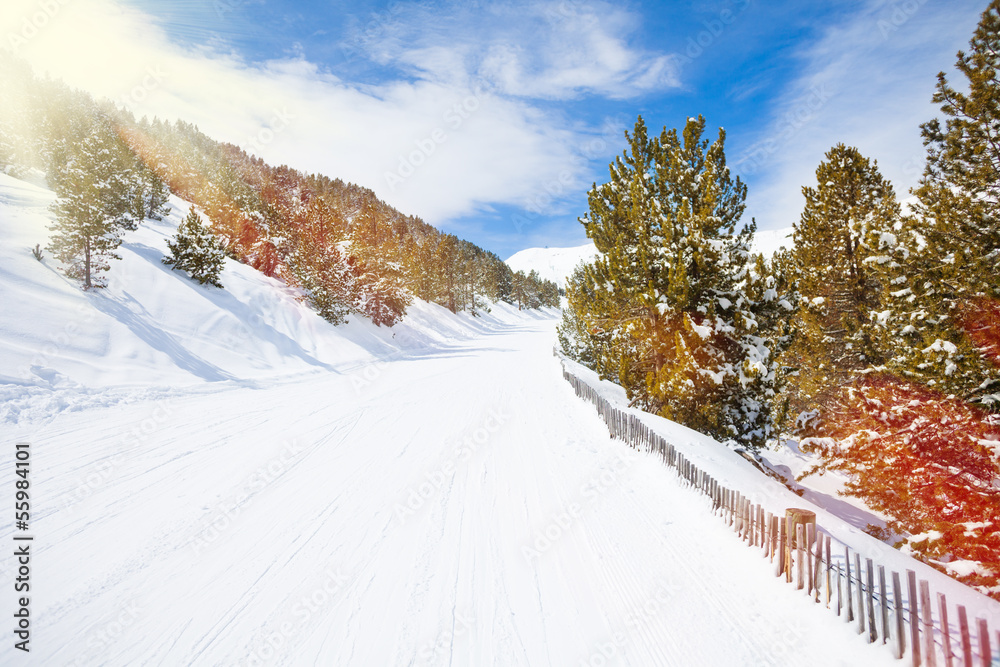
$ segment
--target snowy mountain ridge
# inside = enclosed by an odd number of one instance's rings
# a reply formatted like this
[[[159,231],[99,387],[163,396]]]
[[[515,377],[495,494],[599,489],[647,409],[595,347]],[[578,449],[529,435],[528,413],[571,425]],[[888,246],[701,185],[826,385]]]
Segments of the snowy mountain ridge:
[[[505,261],[515,271],[522,271],[527,274],[533,269],[544,279],[551,280],[564,289],[568,277],[579,263],[592,261],[598,251],[592,242],[580,246],[565,248],[530,248],[519,251]],[[792,227],[779,229],[758,231],[754,236],[753,249],[767,256],[773,255],[778,249],[791,247]]]

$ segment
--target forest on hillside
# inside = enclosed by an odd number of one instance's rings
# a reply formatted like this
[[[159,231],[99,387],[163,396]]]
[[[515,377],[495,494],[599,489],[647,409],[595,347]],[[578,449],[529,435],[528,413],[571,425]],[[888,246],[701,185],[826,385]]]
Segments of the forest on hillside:
[[[15,177],[39,169],[59,198],[53,208],[56,219],[50,239],[39,239],[38,254],[45,248],[53,252],[68,274],[87,288],[102,287],[125,234],[146,219],[159,217],[170,193],[193,203],[199,212],[175,244],[193,257],[165,257],[177,267],[213,275],[213,248],[301,290],[305,300],[327,320],[337,325],[354,313],[389,327],[400,320],[414,297],[442,305],[453,312],[481,312],[500,299],[524,309],[559,305],[559,287],[533,273],[514,272],[494,254],[389,206],[368,189],[319,174],[306,174],[284,165],[274,166],[234,145],[215,141],[187,122],[133,117],[129,111],[34,73],[23,61],[0,51],[0,168]],[[201,225],[209,231],[208,236],[197,237]]]
[[[767,259],[750,251],[756,221],[741,222],[748,188],[726,166],[724,130],[709,138],[704,117],[689,118],[683,127],[651,134],[640,116],[628,138],[629,148],[610,165],[609,180],[589,191],[589,211],[580,220],[600,253],[592,263],[578,266],[567,287],[568,304],[558,334],[564,353],[625,387],[632,403],[752,453],[788,436],[818,456],[819,464],[805,474],[846,473],[846,491],[886,517],[886,528],[870,525],[869,532],[1000,600],[1000,279],[995,269],[1000,253],[1000,1],[994,0],[983,14],[968,51],[957,54],[958,82],[941,72],[933,98],[942,115],[920,126],[927,152],[926,166],[907,211],[874,160],[847,144],[834,145],[817,167],[815,181],[802,187],[805,202],[789,249]]]

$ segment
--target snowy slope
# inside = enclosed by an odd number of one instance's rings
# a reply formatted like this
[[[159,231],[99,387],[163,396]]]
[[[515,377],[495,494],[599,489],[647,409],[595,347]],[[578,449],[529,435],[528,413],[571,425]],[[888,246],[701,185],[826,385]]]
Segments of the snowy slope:
[[[754,252],[761,253],[768,257],[772,255],[781,248],[791,248],[793,228],[789,227],[775,230],[759,230],[755,233],[752,246]]]
[[[832,622],[828,613],[773,581],[769,562],[746,558],[745,551],[696,494],[678,485],[662,465],[611,440],[591,407],[575,398],[550,351],[552,319],[496,328],[493,334],[451,345],[437,354],[340,373],[317,374],[256,388],[227,385],[151,401],[61,413],[45,423],[18,423],[8,436],[34,443],[37,494],[33,664],[360,665],[575,665],[608,655],[618,665],[793,665],[802,653],[815,665],[894,665],[887,651],[868,648],[851,627]],[[10,641],[0,646],[0,663],[14,664]],[[11,467],[0,467],[0,488],[11,489]],[[13,559],[4,555],[4,571],[9,578]]]
[[[799,665],[889,665],[898,663],[789,587],[774,583],[770,562],[752,559],[699,494],[681,486],[661,463],[611,440],[592,407],[575,397],[551,352],[557,312],[520,312],[501,303],[479,319],[418,302],[392,331],[357,322],[334,329],[301,306],[291,291],[233,262],[223,272],[224,293],[203,288],[158,263],[165,243],[187,206],[174,199],[175,213],[128,236],[108,290],[84,293],[27,250],[44,238],[50,192],[0,176],[0,386],[0,423],[6,442],[32,443],[32,653],[25,657],[8,640],[0,645],[0,664],[61,665]],[[645,415],[719,480],[778,502],[803,502],[706,437]],[[0,607],[13,615],[14,549],[4,548],[0,561]],[[997,605],[953,583],[946,590],[995,625]],[[841,520],[843,537],[863,553],[894,553]],[[0,505],[13,507],[13,456],[0,455]],[[14,528],[9,510],[0,524],[0,543],[11,546]],[[824,513],[825,529],[840,519]],[[926,579],[937,574],[912,563]]]
[[[561,287],[565,287],[566,279],[580,262],[589,262],[596,256],[597,250],[592,242],[581,246],[568,248],[531,248],[519,251],[505,261],[515,271],[521,270],[527,274],[532,270],[536,270],[542,278],[555,282]],[[754,237],[753,250],[769,256],[774,254],[780,247],[790,247],[792,228],[758,231]]]
[[[108,289],[85,292],[58,270],[58,263],[48,252],[40,263],[30,253],[35,244],[47,245],[54,194],[43,187],[0,174],[0,296],[3,307],[0,328],[0,420],[13,419],[29,404],[37,411],[49,403],[55,410],[100,390],[110,395],[128,386],[155,393],[198,384],[226,382],[244,385],[277,376],[327,373],[472,335],[483,326],[464,315],[454,316],[436,305],[416,301],[406,322],[390,330],[356,317],[344,326],[332,327],[296,298],[296,291],[237,262],[228,259],[221,279],[225,290],[202,286],[161,263],[167,244],[190,205],[174,197],[169,201],[173,211],[162,221],[146,220],[136,232],[128,233],[119,252],[123,260],[112,262]],[[503,303],[494,309],[497,317],[506,312]]]
[[[566,279],[580,262],[590,262],[598,252],[592,242],[578,247],[568,248],[531,248],[520,251],[505,261],[515,271],[524,271],[526,274],[535,269],[542,278],[555,282],[561,289],[565,287]]]

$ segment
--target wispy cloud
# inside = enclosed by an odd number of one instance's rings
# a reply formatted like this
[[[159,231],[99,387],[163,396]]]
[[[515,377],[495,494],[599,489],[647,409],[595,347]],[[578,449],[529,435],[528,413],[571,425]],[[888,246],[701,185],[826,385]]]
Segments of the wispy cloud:
[[[921,175],[924,153],[918,126],[939,113],[930,102],[938,71],[951,71],[957,50],[966,47],[984,6],[979,0],[956,0],[946,3],[892,3],[882,0],[871,2],[826,29],[822,37],[795,55],[802,63],[799,74],[775,100],[771,118],[765,129],[733,157],[734,169],[747,175],[751,182],[747,213],[756,217],[760,228],[781,228],[796,222],[804,204],[800,187],[814,183],[813,173],[826,152],[839,141],[859,148],[868,158],[877,159],[881,172],[893,182],[899,196],[904,197]]]
[[[489,83],[501,94],[534,99],[575,99],[589,94],[622,99],[679,86],[678,72],[680,60],[676,55],[652,52],[636,47],[633,39],[640,26],[637,15],[611,3],[558,0],[547,2],[498,2],[487,5],[450,3],[445,7],[423,3],[407,3],[394,6],[393,11],[360,28],[351,40],[361,42],[379,63],[398,67],[417,78],[452,82],[469,76]]]

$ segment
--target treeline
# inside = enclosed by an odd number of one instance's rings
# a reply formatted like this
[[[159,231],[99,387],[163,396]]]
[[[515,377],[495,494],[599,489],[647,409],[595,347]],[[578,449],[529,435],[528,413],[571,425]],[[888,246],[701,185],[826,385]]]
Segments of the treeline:
[[[33,168],[42,170],[59,197],[51,246],[69,275],[80,279],[85,287],[100,287],[124,233],[133,229],[145,218],[158,216],[169,192],[196,204],[228,256],[302,289],[309,303],[325,318],[336,324],[355,312],[382,326],[400,321],[414,296],[459,311],[476,313],[501,300],[526,308],[559,305],[557,285],[536,276],[514,272],[496,255],[398,211],[378,199],[371,190],[318,174],[306,174],[286,166],[272,166],[238,147],[213,140],[188,123],[133,118],[131,114],[57,82],[36,77],[25,64],[0,53],[0,68],[5,94],[0,103],[0,165],[13,174]]]
[[[968,84],[955,89],[942,72],[933,99],[944,116],[921,126],[928,157],[913,207],[905,211],[875,162],[843,143],[832,148],[818,166],[815,183],[802,188],[806,203],[794,230],[792,248],[769,258],[749,252],[755,222],[740,225],[747,188],[726,166],[722,130],[714,141],[703,138],[705,119],[689,119],[681,133],[671,129],[651,138],[639,117],[626,152],[610,166],[610,180],[590,191],[588,214],[580,219],[600,253],[593,263],[578,268],[567,288],[569,305],[558,333],[563,352],[623,385],[633,403],[731,444],[756,451],[783,433],[798,438],[803,450],[817,453],[820,463],[806,474],[840,471],[849,476],[846,490],[888,518],[886,528],[870,526],[868,531],[1000,599],[1000,277],[995,267],[1000,255],[1000,83],[996,53],[1000,53],[1000,0],[994,0],[982,17],[967,53],[959,53],[957,68]]]

